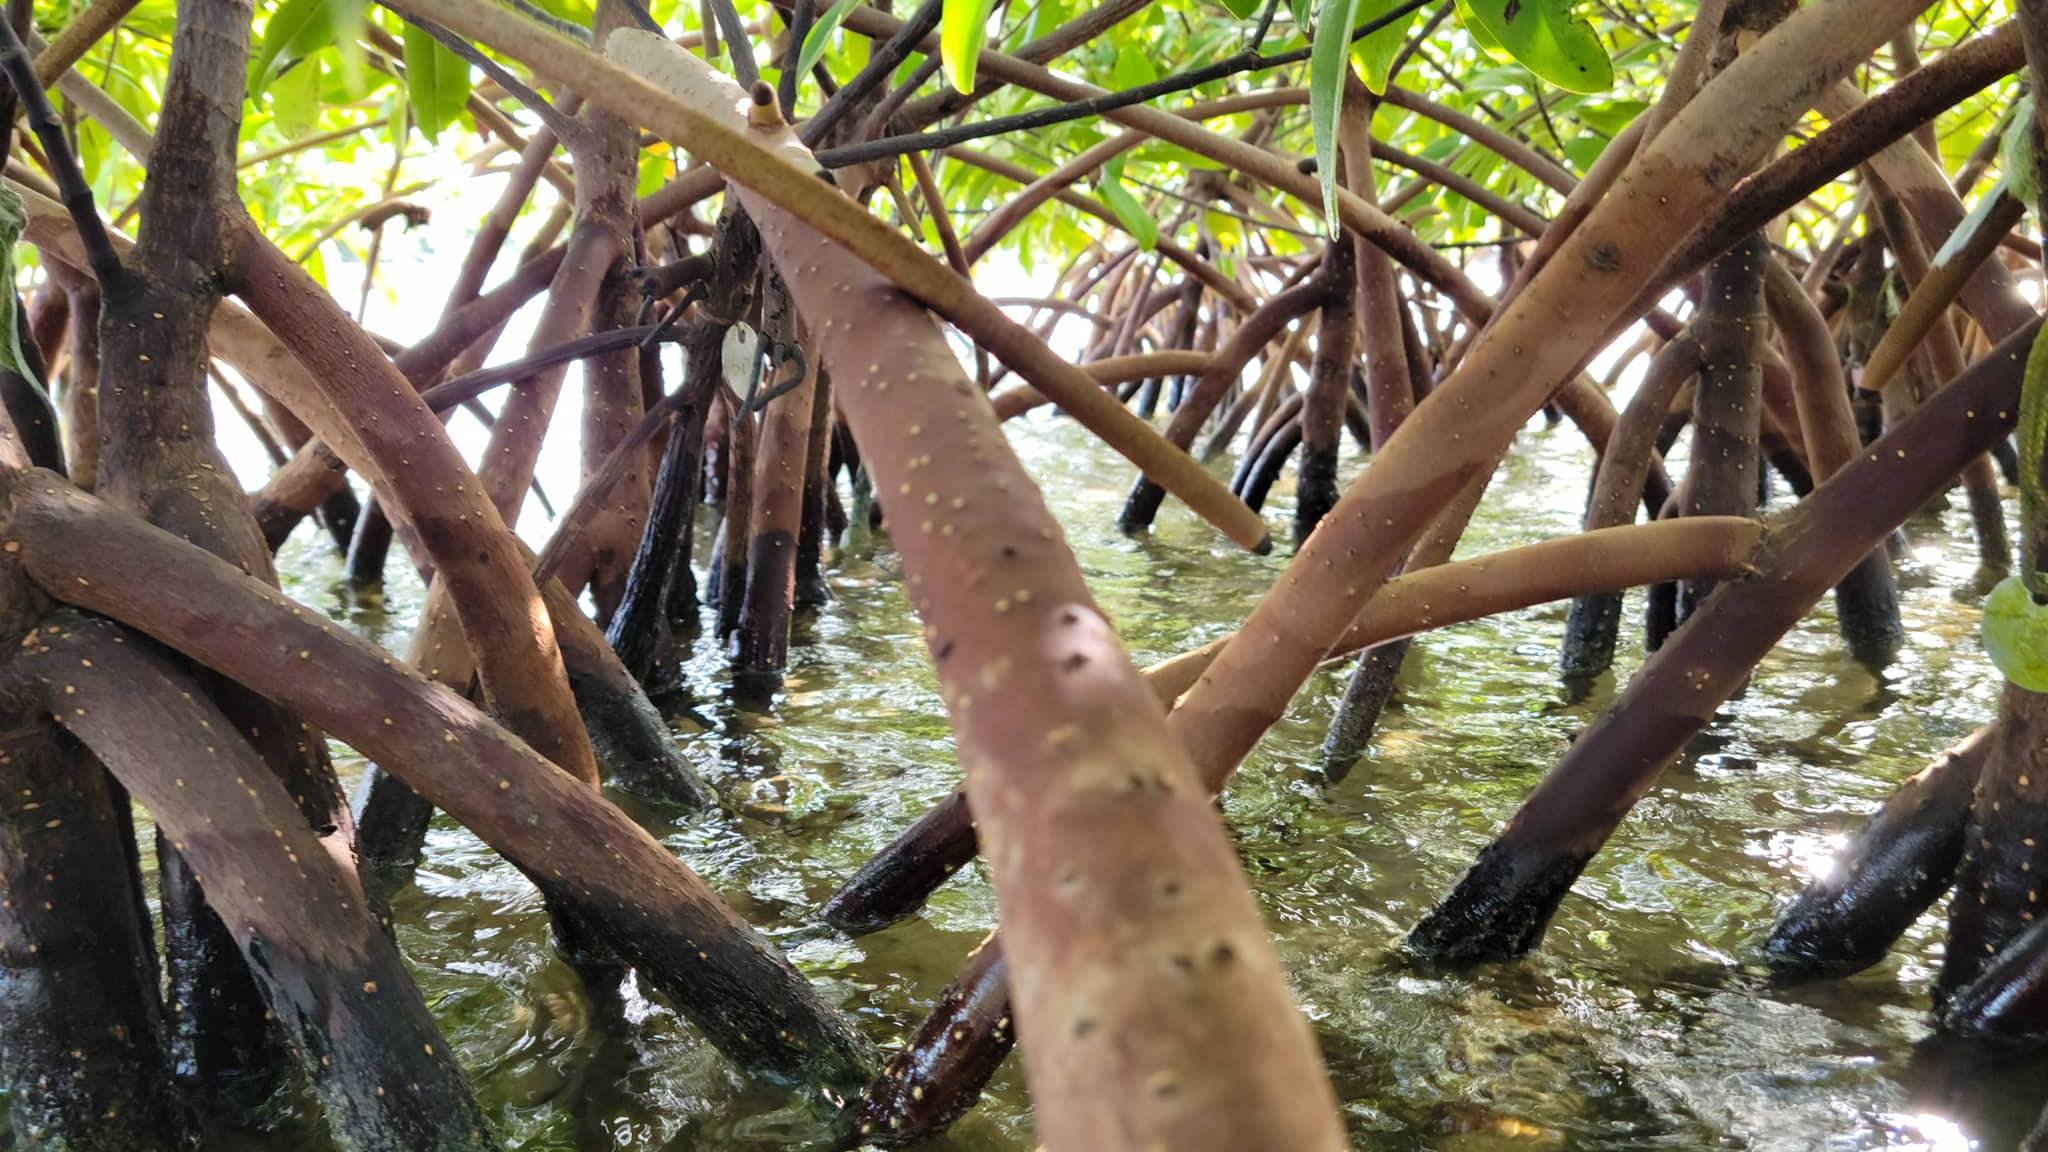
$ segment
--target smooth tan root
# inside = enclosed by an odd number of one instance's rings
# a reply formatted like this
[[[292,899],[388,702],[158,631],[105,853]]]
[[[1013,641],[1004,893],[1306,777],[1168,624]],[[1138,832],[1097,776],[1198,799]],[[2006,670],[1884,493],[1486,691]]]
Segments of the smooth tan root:
[[[1611,591],[1682,578],[1734,579],[1749,571],[1749,559],[1765,536],[1764,524],[1747,518],[1709,516],[1600,529],[1409,574],[1389,581],[1349,626],[1328,655],[1332,658],[1423,632],[1592,592]],[[1170,705],[1190,689],[1232,638],[1227,636],[1147,667],[1143,673],[1160,702]]]

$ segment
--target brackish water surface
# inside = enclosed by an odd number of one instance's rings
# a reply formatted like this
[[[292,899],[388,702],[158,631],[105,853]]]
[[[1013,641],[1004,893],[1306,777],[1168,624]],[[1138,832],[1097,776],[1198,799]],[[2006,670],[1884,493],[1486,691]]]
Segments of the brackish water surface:
[[[1322,1042],[1357,1148],[1390,1150],[1911,1149],[2015,1148],[2048,1103],[2048,1060],[1954,1050],[1930,1039],[1927,993],[1941,950],[1940,909],[1921,920],[1887,963],[1844,982],[1773,990],[1752,960],[1777,904],[1828,863],[1841,835],[1909,774],[1993,713],[1996,678],[1977,647],[1972,548],[1960,511],[1938,508],[1909,525],[1901,573],[1910,639],[1894,665],[1876,674],[1845,656],[1827,603],[1790,635],[1693,750],[1660,781],[1589,869],[1532,959],[1455,975],[1415,972],[1392,949],[1615,691],[1612,681],[1574,701],[1553,672],[1565,607],[1550,606],[1431,634],[1416,642],[1371,752],[1345,781],[1326,787],[1314,765],[1345,669],[1319,674],[1237,777],[1223,808],[1243,862]],[[723,658],[705,641],[688,670],[694,707],[676,717],[677,739],[725,800],[723,814],[681,818],[619,799],[775,941],[880,1044],[910,1031],[994,918],[986,877],[970,868],[915,919],[874,937],[846,940],[810,919],[838,882],[957,782],[949,731],[885,535],[868,554],[840,554],[831,574],[835,602],[800,627],[786,692],[768,715],[739,710],[724,694]],[[799,1146],[823,1134],[817,1118],[783,1093],[744,1082],[666,1006],[632,995],[621,1017],[595,1011],[549,948],[539,899],[517,872],[444,816],[436,824],[415,883],[395,897],[400,946],[510,1147],[529,1151],[655,1149],[731,1152]],[[1112,526],[1130,471],[1068,423],[1031,419],[1013,437],[1046,491],[1099,598],[1141,665],[1234,628],[1285,561],[1240,553],[1177,508],[1150,538],[1125,539]],[[1530,425],[1460,551],[1467,556],[1575,531],[1591,459],[1575,431]],[[290,589],[381,642],[402,648],[420,593],[399,571],[381,597],[347,591],[326,540],[303,528],[283,556]],[[1021,1077],[1012,1062],[980,1109],[936,1147],[967,1152],[1026,1152],[1034,1147]],[[249,1147],[321,1148],[294,1107]],[[1286,492],[1267,511],[1278,538],[1291,524]],[[1626,636],[1622,675],[1641,661],[1640,638]]]

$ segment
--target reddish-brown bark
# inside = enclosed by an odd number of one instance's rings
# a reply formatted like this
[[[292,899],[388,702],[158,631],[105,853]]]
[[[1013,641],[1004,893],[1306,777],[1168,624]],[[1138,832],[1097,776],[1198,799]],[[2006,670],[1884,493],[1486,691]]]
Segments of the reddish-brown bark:
[[[1699,346],[1700,368],[1694,399],[1691,452],[1683,492],[1682,515],[1747,515],[1755,510],[1762,462],[1760,452],[1763,379],[1761,360],[1766,323],[1763,298],[1764,263],[1769,253],[1761,236],[1753,236],[1718,258],[1708,271],[1705,299],[1691,327]],[[1681,585],[1680,620],[1688,616],[1711,591],[1711,583],[1688,581]]]
[[[308,829],[282,786],[173,658],[104,621],[74,613],[56,613],[31,632],[11,674],[18,686],[35,685],[49,713],[107,764],[206,883],[208,902],[225,924],[261,990],[264,1006],[322,1100],[329,1125],[345,1145],[487,1151],[498,1146],[392,941],[376,924],[346,855]]]
[[[76,741],[10,698],[7,719],[0,727],[0,785],[12,801],[0,819],[0,1070],[15,1138],[22,1148],[90,1148],[116,1152],[148,1152],[183,1147],[186,1119],[171,1089],[151,928],[135,868],[135,844],[125,794]],[[6,615],[17,631],[27,607],[16,594]]]
[[[2028,930],[2040,911],[2041,870],[2048,865],[2048,850],[2041,847],[2048,830],[2048,697],[2006,684],[1969,816],[1949,911],[1948,942],[1938,988],[1943,995],[1971,984],[1990,968],[1996,955]]]
[[[1305,1149],[1343,1145],[1318,1059],[1216,820],[1161,725],[1158,710],[1097,610],[1043,503],[1004,442],[986,399],[961,372],[929,315],[867,268],[745,185],[740,190],[817,341],[890,513],[962,749],[1002,910],[1041,1135],[1055,1149],[1168,1143],[1177,1148],[1238,1147],[1257,1141]],[[610,42],[700,110],[739,130],[736,94],[693,60],[655,38],[622,32]],[[807,157],[788,132],[756,127],[752,135],[799,179]]]
[[[341,313],[333,300],[242,218],[235,222],[233,276],[245,299],[305,366],[336,407],[381,416],[356,422],[367,470],[380,491],[394,500],[400,523],[411,525],[434,564],[436,584],[449,590],[488,704],[516,731],[575,776],[595,780],[595,764],[563,670],[552,628],[511,532],[430,411],[373,341]]]
[[[761,416],[751,538],[747,546],[746,579],[740,616],[735,654],[736,675],[777,681],[787,661],[791,613],[796,601],[796,564],[813,443],[812,422],[821,415],[829,421],[830,411],[818,412],[816,367],[806,360],[794,389],[770,402]],[[796,340],[794,307],[787,302],[787,291],[771,276],[763,302],[763,330],[775,339]]]
[[[6,483],[12,516],[0,531],[20,544],[23,567],[43,590],[135,627],[227,677],[263,685],[279,702],[393,771],[524,871],[547,897],[590,925],[742,1068],[780,1077],[856,1086],[865,1076],[865,1048],[846,1021],[823,1004],[806,981],[674,856],[597,792],[572,778],[449,689],[433,684],[381,651],[204,553],[70,489],[51,474],[32,472]]]
[[[1244,628],[1173,715],[1172,726],[1210,780],[1222,780],[1281,713],[1290,697],[1438,511],[1487,471],[1523,422],[1584,360],[1651,276],[1669,240],[1780,137],[1813,91],[1814,78],[1844,75],[1912,6],[1904,0],[1880,9],[1830,0],[1800,10],[1731,64],[1630,164],[1614,194],[1601,201],[1521,294],[1493,320],[1458,369],[1414,411],[1255,610]]]
[[[801,523],[793,573],[795,604],[800,607],[819,607],[832,598],[823,572],[823,557],[827,538],[837,538],[838,530],[833,526],[831,513],[840,506],[831,451],[838,423],[830,373],[818,368],[812,381],[813,407],[808,426],[804,485],[801,504]]]
[[[1907,780],[1849,841],[1825,874],[1815,880],[1781,913],[1763,949],[1774,977],[1784,980],[1847,975],[1878,962],[1890,947],[1951,885],[1963,853],[1973,793],[1995,741],[1988,725],[1943,753],[1933,764]]]
[[[1461,962],[1514,956],[1537,945],[1550,917],[1578,874],[1656,777],[1747,677],[1754,664],[1811,605],[1932,494],[2012,427],[2031,326],[2017,333],[1946,388],[1932,395],[1907,421],[1856,458],[1774,526],[1755,562],[1756,574],[1722,589],[1646,663],[1620,699],[1574,744],[1451,894],[1410,934],[1410,948],[1429,957]]]
[[[1996,475],[1988,457],[1972,462],[1961,474],[1977,538],[1980,561],[1989,572],[2005,572],[2011,568],[2012,551]],[[1902,278],[1909,290],[1928,279],[1930,260],[1915,218],[1909,218],[1907,198],[1882,185],[1872,197]],[[1994,273],[1988,260],[1966,281],[1961,294],[1974,315],[1984,315],[2002,336],[2014,322],[2034,314],[2019,296],[2001,266]],[[1944,385],[1962,372],[1966,362],[1956,333],[1952,325],[1936,322],[1923,348],[1923,360],[1934,378],[1910,376],[1900,382],[1911,389],[1897,397],[1902,401],[1922,399],[1927,391]],[[1939,187],[1914,197],[1926,206],[1918,218],[1942,219],[1949,204],[1960,209],[1931,159],[1926,166]],[[1916,141],[1905,141],[1893,148],[1923,156]],[[1918,179],[1929,177],[1920,164],[1902,166]]]
[[[743,602],[747,571],[747,554],[752,533],[753,485],[755,477],[757,432],[755,415],[742,411],[735,395],[728,391],[721,394],[721,405],[726,413],[726,484],[722,494],[724,514],[718,532],[718,541],[708,562],[716,575],[710,594],[717,607],[715,634],[722,644],[728,643],[737,627]]]
[[[1643,303],[1662,296],[1673,283],[1690,276],[1724,250],[1906,135],[1916,126],[2017,70],[2024,60],[2016,24],[2004,23],[1954,48],[1840,116],[1821,134],[1735,185],[1670,254]]]
[[[1702,362],[1699,341],[1689,332],[1666,344],[1652,360],[1600,457],[1584,522],[1588,532],[1632,522],[1645,479],[1656,456],[1656,440],[1669,406],[1683,384],[1695,377]],[[1575,598],[1568,615],[1559,668],[1567,679],[1588,680],[1610,669],[1618,638],[1622,601],[1618,593],[1603,591]]]
[[[1813,483],[1823,482],[1853,458],[1861,444],[1855,424],[1846,379],[1828,322],[1800,283],[1778,259],[1772,258],[1765,268],[1766,308],[1784,343],[1793,386],[1793,400],[1807,464]],[[1835,589],[1839,629],[1854,654],[1873,663],[1891,658],[1904,638],[1896,587],[1887,555],[1876,549]]]
[[[208,335],[226,252],[219,201],[231,193],[250,11],[235,0],[198,0],[179,9],[170,70],[143,192],[138,241],[115,282],[101,284],[98,489],[106,498],[244,568],[254,577],[275,585],[270,553],[214,440],[207,374]],[[268,1087],[278,1073],[255,986],[181,853],[159,835],[160,888],[166,926],[166,976],[174,1006],[171,1050],[174,1070],[215,1092],[237,1077]],[[238,685],[212,685],[214,700],[296,802],[301,820],[346,856],[352,824],[320,738],[287,712]]]
[[[1357,351],[1357,282],[1356,259],[1351,244],[1340,240],[1326,247],[1324,278],[1330,289],[1322,307],[1315,358],[1302,412],[1301,454],[1296,492],[1295,535],[1297,545],[1305,541],[1338,498],[1337,457]]]

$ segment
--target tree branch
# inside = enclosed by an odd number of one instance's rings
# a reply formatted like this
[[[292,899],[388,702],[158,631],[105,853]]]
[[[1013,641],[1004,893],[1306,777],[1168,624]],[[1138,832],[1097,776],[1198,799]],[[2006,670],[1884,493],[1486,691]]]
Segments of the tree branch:
[[[105,290],[117,285],[124,270],[107,230],[97,212],[93,195],[38,77],[25,45],[6,20],[0,20],[0,70],[4,70],[35,134],[43,148],[50,173],[71,216],[91,271]]]

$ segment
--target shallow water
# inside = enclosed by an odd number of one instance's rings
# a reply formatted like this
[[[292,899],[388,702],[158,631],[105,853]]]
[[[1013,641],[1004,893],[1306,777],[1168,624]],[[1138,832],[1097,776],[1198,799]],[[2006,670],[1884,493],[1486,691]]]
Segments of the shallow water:
[[[1418,974],[1389,956],[1401,933],[1437,898],[1615,689],[1573,702],[1553,672],[1565,608],[1545,607],[1420,638],[1368,756],[1342,784],[1324,788],[1313,766],[1345,669],[1320,673],[1238,776],[1224,809],[1245,866],[1318,1031],[1359,1149],[1943,1149],[2015,1147],[2048,1101],[2048,1061],[1959,1054],[1928,1042],[1927,991],[1941,951],[1940,909],[1919,923],[1889,962],[1845,982],[1773,991],[1749,960],[1778,903],[1826,863],[1839,835],[1902,780],[1993,712],[1995,676],[1977,650],[1967,518],[1951,508],[1911,524],[1902,578],[1910,638],[1897,662],[1877,676],[1844,655],[1826,603],[1787,640],[1690,754],[1661,780],[1586,873],[1533,959],[1456,976]],[[831,575],[835,602],[800,628],[787,690],[770,716],[741,712],[723,697],[722,659],[704,644],[688,671],[696,705],[676,720],[679,741],[725,799],[725,814],[678,820],[620,798],[885,1045],[909,1031],[993,921],[990,887],[970,868],[920,917],[877,936],[847,941],[808,919],[839,881],[957,782],[950,735],[886,537],[872,555],[840,555]],[[535,890],[472,836],[442,818],[414,884],[395,899],[402,950],[512,1149],[779,1149],[818,1138],[821,1125],[785,1094],[745,1084],[668,1008],[633,995],[621,1019],[600,1019],[551,950]],[[1129,470],[1066,424],[1033,419],[1015,440],[1052,500],[1096,592],[1140,664],[1194,646],[1236,625],[1285,560],[1239,553],[1176,508],[1149,539],[1127,540],[1112,529]],[[1574,531],[1591,459],[1574,431],[1531,424],[1460,551],[1467,556]],[[282,557],[292,590],[381,642],[401,648],[420,593],[399,571],[382,597],[348,593],[326,540],[303,528]],[[1012,1063],[981,1108],[937,1147],[992,1152],[1033,1149],[1023,1086]],[[322,1148],[297,1109],[283,1105],[270,1132],[247,1137],[249,1147]],[[1292,527],[1286,491],[1267,510],[1277,537]],[[1625,635],[1621,669],[1641,661],[1640,639]]]

